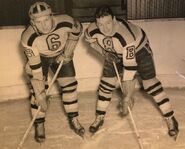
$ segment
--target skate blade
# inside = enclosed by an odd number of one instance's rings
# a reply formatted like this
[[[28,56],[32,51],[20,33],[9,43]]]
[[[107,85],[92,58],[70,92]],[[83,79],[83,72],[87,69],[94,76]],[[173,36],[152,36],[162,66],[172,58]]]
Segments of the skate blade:
[[[83,134],[81,137],[84,142],[88,142],[88,140],[86,134]]]
[[[35,137],[35,140],[36,142],[41,144],[44,143],[46,138],[43,136],[39,137]]]
[[[37,139],[36,142],[40,144],[40,145],[44,143],[45,141],[45,139]]]
[[[81,139],[85,140],[86,139],[85,132],[84,130],[83,132],[79,132],[79,133],[76,132],[77,135],[80,136]]]
[[[176,141],[177,141],[179,137],[179,132],[173,137],[175,142]]]
[[[83,134],[77,134],[84,140],[85,139],[85,135]]]
[[[91,137],[90,135],[91,139],[92,139],[96,138],[94,137],[102,133],[103,132],[104,132],[108,129],[104,128],[101,128],[103,129],[100,129],[96,132],[95,133],[91,133]]]

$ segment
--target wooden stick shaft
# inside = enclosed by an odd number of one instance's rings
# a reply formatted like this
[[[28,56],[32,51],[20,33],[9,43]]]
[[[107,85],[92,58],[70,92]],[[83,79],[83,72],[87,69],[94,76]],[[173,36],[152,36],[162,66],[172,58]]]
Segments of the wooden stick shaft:
[[[132,113],[129,106],[127,107],[129,112],[129,113],[132,123],[133,124],[136,135],[141,149],[144,149],[143,146],[139,133],[137,128],[136,125],[135,121],[134,121]],[[118,71],[117,67],[114,61],[113,63],[114,67],[118,80],[119,84],[121,88],[122,93],[124,93],[123,88],[122,86],[120,77]]]
[[[34,123],[34,122],[38,115],[41,109],[41,106],[39,106],[30,123],[25,133],[24,134],[24,135],[19,144],[17,148],[17,149],[21,149],[22,146],[25,141],[25,140],[27,137]],[[48,95],[50,90],[51,90],[51,88],[53,85],[56,79],[61,68],[63,64],[63,61],[61,61],[59,66],[58,67],[56,72],[53,78],[52,79],[51,83],[50,83],[49,87],[46,92],[46,97]]]

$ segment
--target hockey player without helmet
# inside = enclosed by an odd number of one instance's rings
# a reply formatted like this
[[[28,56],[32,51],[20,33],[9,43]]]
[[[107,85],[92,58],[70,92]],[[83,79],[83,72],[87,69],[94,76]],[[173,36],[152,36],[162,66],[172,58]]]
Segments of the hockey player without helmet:
[[[52,11],[51,8],[47,3],[43,2],[37,2],[35,3],[30,7],[29,12],[29,16],[32,20],[39,17],[45,16],[52,15]]]

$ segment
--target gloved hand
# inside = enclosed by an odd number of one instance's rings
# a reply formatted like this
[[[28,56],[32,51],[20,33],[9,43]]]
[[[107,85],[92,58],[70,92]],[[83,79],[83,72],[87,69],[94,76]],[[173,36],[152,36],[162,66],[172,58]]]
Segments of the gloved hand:
[[[36,98],[35,102],[37,106],[41,106],[41,110],[42,112],[46,112],[47,110],[47,103],[46,94],[44,90],[43,92],[42,92],[38,95],[35,96]]]
[[[56,58],[56,62],[59,63],[62,61],[64,61],[64,65],[65,64],[71,61],[73,59],[70,57],[68,57],[62,54],[58,55]]]
[[[122,85],[123,91],[125,96],[130,97],[132,96],[135,90],[136,79],[132,80],[122,81]]]
[[[35,94],[35,98],[36,98],[35,102],[37,106],[41,106],[41,110],[42,112],[46,112],[47,108],[46,94],[45,91],[45,84],[44,80],[40,80],[36,79],[32,78],[34,79],[31,79],[31,83]]]
[[[107,61],[112,63],[113,62],[117,63],[121,60],[120,59],[116,54],[117,53],[109,52],[105,52],[105,58]]]
[[[128,108],[129,107],[131,111],[134,105],[134,101],[135,102],[133,97],[126,97],[124,98],[119,101],[118,108],[120,112],[120,116],[123,117],[127,115],[129,113]]]
[[[124,94],[124,96],[123,98],[120,102],[118,106],[119,110],[120,110],[120,114],[122,117],[127,115],[128,113],[128,106],[129,106],[131,110],[132,110],[132,109],[134,105],[134,100],[133,95],[134,93],[136,80],[130,80],[128,81],[124,81],[122,82],[122,86]]]

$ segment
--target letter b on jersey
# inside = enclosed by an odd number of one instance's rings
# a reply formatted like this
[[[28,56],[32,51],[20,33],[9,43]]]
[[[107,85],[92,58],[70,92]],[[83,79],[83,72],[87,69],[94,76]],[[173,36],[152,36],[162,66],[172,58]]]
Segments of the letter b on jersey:
[[[126,48],[127,52],[126,60],[127,59],[133,59],[135,56],[135,46],[131,46]]]

